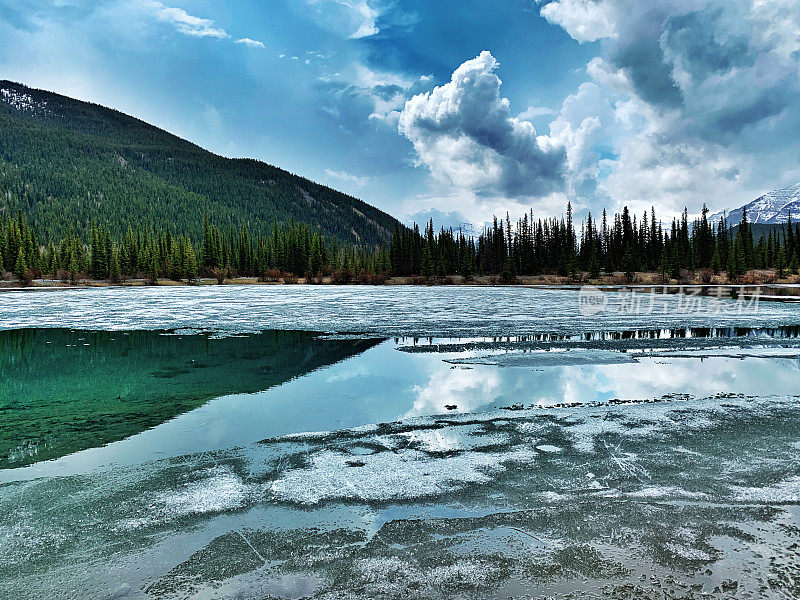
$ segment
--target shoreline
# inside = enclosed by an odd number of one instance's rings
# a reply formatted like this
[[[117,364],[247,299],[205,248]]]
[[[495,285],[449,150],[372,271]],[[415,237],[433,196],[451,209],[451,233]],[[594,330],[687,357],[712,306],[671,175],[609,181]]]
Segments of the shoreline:
[[[685,294],[731,298],[753,298],[757,295],[760,300],[800,303],[800,281],[795,275],[792,280],[734,283],[719,281],[704,283],[694,281],[680,282],[673,280],[667,283],[652,281],[658,274],[647,273],[638,275],[632,283],[619,282],[620,275],[613,275],[579,281],[566,277],[547,275],[521,276],[513,283],[501,283],[496,276],[481,276],[465,282],[463,276],[451,276],[438,281],[420,281],[420,277],[390,277],[381,286],[457,287],[497,287],[562,290],[579,290],[588,285],[603,291],[613,291],[628,290],[641,293]],[[74,285],[57,280],[44,279],[32,281],[29,285],[21,285],[17,282],[0,281],[0,292],[22,292],[117,288],[150,288],[228,286],[337,286],[348,285],[370,287],[379,286],[360,282],[338,283],[326,278],[321,282],[308,282],[302,277],[293,282],[275,281],[263,282],[252,276],[227,279],[221,284],[215,279],[203,278],[190,282],[160,279],[154,285],[143,279],[131,279],[120,282],[97,280],[84,280]]]

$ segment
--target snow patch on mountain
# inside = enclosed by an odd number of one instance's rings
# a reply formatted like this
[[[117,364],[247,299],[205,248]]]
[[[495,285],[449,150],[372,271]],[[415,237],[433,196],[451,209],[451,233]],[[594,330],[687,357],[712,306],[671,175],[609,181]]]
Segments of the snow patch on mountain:
[[[47,101],[36,101],[30,94],[22,92],[13,88],[8,88],[4,87],[0,89],[0,100],[5,102],[17,110],[26,111],[33,113],[53,114],[47,107]]]
[[[476,225],[472,223],[467,222],[463,222],[458,224],[458,226],[453,228],[454,232],[460,232],[467,238],[471,237],[476,238],[480,236],[483,232],[483,228]]]
[[[763,224],[778,224],[787,223],[791,215],[792,221],[800,221],[800,183],[791,186],[770,192],[741,207],[728,211],[717,212],[708,219],[716,223],[724,217],[730,225],[734,225],[741,222],[743,212],[746,208],[748,222]]]

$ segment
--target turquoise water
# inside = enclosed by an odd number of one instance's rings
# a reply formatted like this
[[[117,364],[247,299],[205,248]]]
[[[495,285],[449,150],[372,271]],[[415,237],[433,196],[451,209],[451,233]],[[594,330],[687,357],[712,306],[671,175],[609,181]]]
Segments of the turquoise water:
[[[274,331],[242,336],[212,336],[208,334],[154,331],[111,332],[55,329],[0,330],[0,413],[0,468],[17,467],[70,454],[130,437],[156,426],[222,395],[261,391],[373,347],[377,340],[319,340],[309,332]]]
[[[74,440],[44,461],[34,451],[0,471],[0,598],[584,598],[792,598],[800,594],[800,402],[800,322],[794,306],[772,305],[765,312],[726,318],[677,314],[633,318],[622,328],[617,317],[566,320],[573,292],[553,294],[529,290],[490,292],[463,307],[460,288],[406,297],[406,306],[390,307],[383,289],[359,288],[315,297],[305,290],[268,291],[266,297],[239,297],[240,288],[212,289],[208,309],[200,289],[172,297],[172,310],[148,309],[149,297],[114,290],[114,308],[108,291],[82,291],[83,305],[57,304],[54,294],[22,294],[0,308],[0,345],[2,421],[9,448],[28,448],[31,429],[11,426],[32,414],[55,430],[79,413],[84,420],[63,429],[61,438]],[[414,332],[414,310],[426,335],[393,337],[392,331]],[[514,306],[521,325],[503,318],[498,306]],[[428,316],[445,313],[457,336]],[[33,325],[68,325],[79,329],[29,329]],[[87,422],[110,437],[86,436]],[[123,416],[142,412],[150,414],[151,423]],[[124,331],[114,321],[125,312]]]

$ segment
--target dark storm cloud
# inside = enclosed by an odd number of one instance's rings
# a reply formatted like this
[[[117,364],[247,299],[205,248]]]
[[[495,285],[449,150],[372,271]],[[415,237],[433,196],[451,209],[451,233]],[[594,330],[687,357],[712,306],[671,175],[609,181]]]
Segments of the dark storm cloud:
[[[634,40],[620,48],[612,59],[619,67],[628,69],[632,81],[639,95],[650,104],[668,107],[680,106],[683,102],[682,92],[672,77],[672,68],[664,60],[664,55],[658,40],[643,40]]]
[[[743,104],[737,103],[721,108],[713,123],[720,132],[739,134],[746,127],[760,122],[765,119],[778,115],[788,107],[791,101],[798,101],[798,93],[787,86],[765,90],[752,100]]]
[[[722,14],[721,10],[707,12],[697,11],[682,15],[671,16],[665,21],[663,43],[673,53],[682,58],[687,70],[696,78],[703,79],[714,73],[724,73],[735,67],[749,67],[753,65],[755,58],[745,36],[736,34],[725,36],[722,41],[717,39],[718,22]]]

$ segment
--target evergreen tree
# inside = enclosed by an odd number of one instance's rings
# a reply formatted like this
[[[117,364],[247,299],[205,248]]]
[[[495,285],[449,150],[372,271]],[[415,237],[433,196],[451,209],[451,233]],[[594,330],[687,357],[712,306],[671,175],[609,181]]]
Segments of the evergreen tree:
[[[659,267],[658,269],[661,275],[662,282],[667,283],[669,279],[670,272],[671,272],[669,252],[665,247],[661,253],[659,261]]]
[[[598,260],[596,255],[592,252],[589,263],[589,276],[593,279],[599,278],[600,274],[600,264]]]
[[[28,273],[28,266],[24,251],[22,247],[20,247],[17,256],[14,267],[14,274],[20,282],[26,282],[29,280]]]
[[[623,262],[623,265],[625,277],[628,282],[632,281],[634,277],[636,269],[636,263],[631,249],[628,249],[625,254]]]
[[[78,259],[76,251],[69,251],[68,266],[69,280],[71,285],[75,285],[78,279],[78,275],[80,268]]]
[[[110,271],[109,273],[110,279],[114,282],[120,281],[121,277],[121,271],[119,261],[119,257],[118,253],[115,249],[114,251],[112,251]]]
[[[778,254],[776,264],[777,274],[778,278],[784,278],[784,271],[786,267],[786,260],[785,253],[783,247],[778,249]]]
[[[421,275],[427,278],[429,278],[434,274],[434,269],[430,249],[428,244],[424,244],[422,252],[421,271]]]
[[[738,281],[738,278],[745,272],[745,258],[742,237],[737,235],[735,242],[729,254],[727,273],[729,281],[734,282]]]
[[[464,280],[468,282],[472,281],[474,278],[474,269],[472,255],[468,255],[463,262],[462,273]]]
[[[159,274],[159,266],[158,251],[155,247],[148,248],[147,269],[146,274],[150,285],[154,285],[158,282]]]
[[[191,282],[197,280],[198,272],[197,257],[190,240],[187,240],[185,253],[184,276]]]
[[[500,276],[500,282],[506,284],[515,283],[517,279],[513,261],[509,258],[507,258],[504,263]]]

